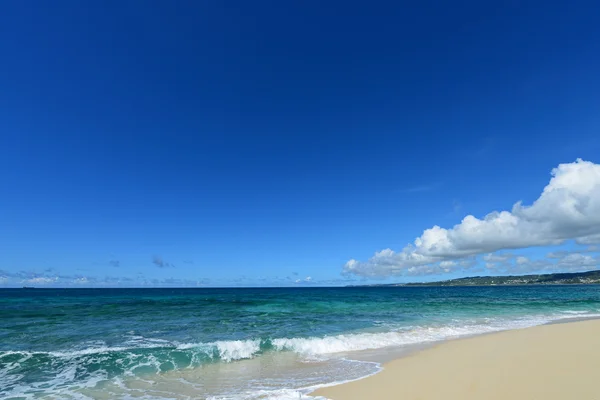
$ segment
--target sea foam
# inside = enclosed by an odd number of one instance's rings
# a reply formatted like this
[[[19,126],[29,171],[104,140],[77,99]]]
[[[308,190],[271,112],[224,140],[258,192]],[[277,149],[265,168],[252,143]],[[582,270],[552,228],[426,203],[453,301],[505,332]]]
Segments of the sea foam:
[[[306,355],[319,355],[377,349],[393,346],[406,346],[441,341],[456,338],[514,329],[530,327],[564,319],[587,317],[592,318],[600,318],[600,313],[594,313],[574,311],[565,311],[559,314],[533,316],[511,319],[497,319],[489,318],[486,323],[463,323],[451,325],[433,326],[422,326],[385,332],[345,334],[333,336],[302,338],[281,338],[270,340],[274,348],[281,351],[287,350]]]
[[[580,310],[563,310],[552,314],[455,320],[444,323],[425,325],[427,321],[415,326],[386,326],[383,331],[358,332],[316,337],[295,337],[259,338],[243,340],[227,340],[201,343],[185,343],[135,336],[118,346],[110,346],[100,341],[88,344],[88,348],[74,348],[70,350],[44,352],[14,351],[0,351],[0,362],[5,368],[0,370],[0,379],[6,390],[0,390],[2,396],[30,398],[37,390],[42,389],[46,392],[62,392],[74,390],[77,396],[81,395],[78,391],[84,388],[94,388],[98,382],[114,379],[103,371],[87,370],[88,366],[110,362],[114,368],[121,368],[123,377],[138,378],[146,374],[164,372],[165,365],[172,365],[176,369],[192,368],[207,362],[232,362],[256,357],[266,352],[294,352],[309,362],[312,358],[333,360],[341,357],[352,358],[351,352],[386,348],[392,346],[409,346],[505,330],[524,328],[564,319],[599,318],[600,313]],[[25,386],[19,382],[33,363],[53,366],[54,372],[43,381]],[[307,391],[283,389],[261,392],[252,391],[239,398],[282,399],[304,397]],[[83,371],[88,371],[85,380],[81,379]],[[374,370],[365,366],[365,372]],[[182,365],[180,359],[187,360]]]

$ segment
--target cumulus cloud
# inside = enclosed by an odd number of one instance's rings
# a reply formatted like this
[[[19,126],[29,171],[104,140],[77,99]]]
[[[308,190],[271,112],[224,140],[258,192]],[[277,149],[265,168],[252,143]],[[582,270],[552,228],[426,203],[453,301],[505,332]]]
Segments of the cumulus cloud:
[[[294,282],[297,284],[301,284],[302,283],[306,284],[307,283],[311,283],[312,281],[312,277],[310,276],[305,277],[307,278],[302,279],[298,279]]]
[[[531,205],[525,205],[520,202],[515,203],[510,211],[493,211],[481,219],[468,215],[460,223],[449,229],[435,226],[426,230],[410,244],[397,252],[390,249],[381,250],[368,260],[363,262],[352,259],[345,264],[343,273],[364,276],[379,276],[425,274],[435,270],[443,270],[442,263],[509,249],[519,249],[536,246],[558,245],[570,239],[582,244],[600,243],[600,165],[579,159],[572,163],[561,164],[552,170],[550,181],[536,201]],[[492,265],[507,260],[491,260],[496,255],[489,255],[490,259],[485,261]]]
[[[497,262],[485,262],[485,268],[490,272],[501,274],[543,273],[566,272],[573,272],[586,271],[600,267],[600,256],[596,255],[591,255],[588,250],[581,250],[579,251],[562,251],[550,252],[544,258],[533,259],[528,257],[509,254],[509,257],[492,258]],[[490,259],[487,254],[483,259],[487,258]]]
[[[530,262],[529,258],[522,256],[518,256],[517,258],[516,256],[515,262],[519,265],[524,265],[529,263]]]
[[[515,263],[516,259],[518,258],[515,254],[511,253],[491,253],[485,254],[482,258],[485,268],[489,270],[495,271],[499,271],[505,269],[511,268]],[[521,257],[521,264],[527,258]]]
[[[600,259],[598,257],[594,257],[588,254],[575,253],[571,253],[566,255],[562,258],[557,261],[554,265],[556,270],[567,271],[576,271],[587,270],[591,268],[597,268],[598,264],[600,263]]]

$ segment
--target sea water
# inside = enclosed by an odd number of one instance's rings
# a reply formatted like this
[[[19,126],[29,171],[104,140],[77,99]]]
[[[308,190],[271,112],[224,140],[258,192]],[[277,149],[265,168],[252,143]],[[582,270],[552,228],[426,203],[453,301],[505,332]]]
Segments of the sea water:
[[[376,373],[381,369],[379,362],[391,354],[399,355],[416,347],[463,336],[527,327],[555,321],[600,316],[600,286],[584,286],[302,288],[208,289],[0,289],[0,399],[304,399],[313,388],[333,383],[357,379]]]

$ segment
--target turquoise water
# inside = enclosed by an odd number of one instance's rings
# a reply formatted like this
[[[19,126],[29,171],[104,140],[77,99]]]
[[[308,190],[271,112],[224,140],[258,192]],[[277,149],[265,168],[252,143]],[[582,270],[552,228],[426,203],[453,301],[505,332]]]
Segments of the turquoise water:
[[[519,328],[572,318],[600,316],[600,286],[531,286],[527,287],[448,287],[235,289],[8,289],[0,290],[0,398],[7,399],[254,399],[297,398],[311,387],[357,378],[377,372],[380,367],[376,362],[362,361],[364,352],[386,352],[467,335]]]

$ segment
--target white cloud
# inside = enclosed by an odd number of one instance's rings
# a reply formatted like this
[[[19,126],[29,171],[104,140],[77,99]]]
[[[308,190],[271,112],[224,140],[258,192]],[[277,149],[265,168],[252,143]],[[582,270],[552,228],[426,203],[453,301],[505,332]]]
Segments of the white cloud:
[[[524,265],[529,263],[530,262],[529,258],[521,256],[518,256],[515,260],[515,262],[519,265]]]
[[[554,269],[564,271],[568,270],[569,271],[587,270],[591,268],[596,268],[600,263],[599,257],[593,257],[588,254],[575,253],[571,253],[566,255],[557,262]]]
[[[305,277],[307,278],[302,279],[298,279],[294,282],[297,284],[304,283],[310,283],[312,281],[312,277],[310,276]]]
[[[32,284],[45,285],[54,283],[58,281],[58,277],[33,277],[35,278],[26,279],[21,281],[22,283],[27,284]]]
[[[449,229],[436,226],[425,230],[421,236],[398,252],[388,249],[377,252],[369,260],[362,262],[352,259],[345,264],[343,273],[365,276],[411,275],[418,271],[428,272],[431,268],[420,268],[426,266],[440,268],[441,262],[457,260],[502,250],[561,244],[566,240],[573,239],[582,244],[598,243],[600,236],[600,165],[579,159],[574,163],[561,164],[551,172],[552,178],[537,200],[530,206],[523,205],[520,201],[514,204],[511,211],[492,211],[481,220],[469,214],[460,223]],[[504,262],[507,260],[492,260],[498,255],[489,255],[488,263]]]
[[[445,268],[450,268],[455,266],[458,264],[454,261],[444,261],[440,262],[440,267]]]
[[[509,253],[505,253],[499,254],[490,253],[483,256],[483,259],[488,262],[506,262],[514,258],[515,257],[513,254]]]

